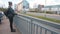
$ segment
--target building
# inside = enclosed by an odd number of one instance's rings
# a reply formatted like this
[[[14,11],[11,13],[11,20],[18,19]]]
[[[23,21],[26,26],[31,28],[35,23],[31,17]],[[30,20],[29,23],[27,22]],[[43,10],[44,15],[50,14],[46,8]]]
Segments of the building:
[[[52,11],[58,11],[59,10],[60,12],[60,5],[53,5],[49,6],[44,6],[45,10]]]
[[[36,11],[37,12],[41,12],[41,10],[44,6],[45,5],[36,4],[33,6],[34,12]]]
[[[23,9],[28,9],[29,7],[29,3],[25,0],[23,0]]]
[[[22,9],[23,5],[23,2],[22,4],[21,2],[17,4],[17,11],[21,11],[23,8]]]
[[[21,2],[17,4],[17,10],[20,11],[24,10],[25,9],[29,9],[29,4],[26,0],[22,0]]]
[[[44,5],[40,5],[39,3],[38,7],[38,11],[41,12],[42,10],[43,7],[44,9]]]
[[[48,11],[57,12],[55,13],[60,14],[60,5],[53,5],[49,6],[43,6],[45,7],[41,9],[44,11]]]

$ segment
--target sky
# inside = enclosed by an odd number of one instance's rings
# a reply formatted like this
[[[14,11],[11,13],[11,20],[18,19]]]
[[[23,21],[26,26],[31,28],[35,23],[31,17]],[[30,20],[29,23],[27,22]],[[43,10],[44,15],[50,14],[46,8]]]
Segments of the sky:
[[[40,4],[43,5],[60,5],[60,0],[26,0],[30,3],[30,7],[34,7],[32,6]],[[17,4],[23,0],[0,0],[0,6],[3,5],[4,7],[8,7],[8,2],[11,1],[13,2],[13,7],[15,3],[16,4]],[[45,3],[45,1],[46,1],[46,2]]]

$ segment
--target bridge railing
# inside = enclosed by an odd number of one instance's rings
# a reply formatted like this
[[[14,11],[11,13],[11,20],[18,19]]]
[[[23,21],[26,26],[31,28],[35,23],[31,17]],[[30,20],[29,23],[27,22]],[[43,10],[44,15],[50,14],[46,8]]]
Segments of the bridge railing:
[[[33,17],[21,14],[20,15],[16,15],[14,18],[14,22],[16,25],[19,31],[23,33],[21,34],[60,34],[60,24],[59,24],[52,22],[41,19],[40,19]]]

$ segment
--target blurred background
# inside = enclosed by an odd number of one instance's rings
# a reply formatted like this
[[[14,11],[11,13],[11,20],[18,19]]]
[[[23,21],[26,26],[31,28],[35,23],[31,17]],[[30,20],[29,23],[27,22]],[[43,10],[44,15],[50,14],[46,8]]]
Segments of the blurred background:
[[[49,14],[57,14],[60,15],[60,2],[59,2],[60,0],[0,0],[0,11],[3,10],[3,11],[8,8],[8,3],[10,1],[13,3],[13,6],[12,7],[15,10],[19,12],[24,12],[25,11],[26,12],[26,11],[29,11],[29,12],[49,13]],[[25,10],[27,10],[25,11]],[[3,9],[2,9],[3,8]]]

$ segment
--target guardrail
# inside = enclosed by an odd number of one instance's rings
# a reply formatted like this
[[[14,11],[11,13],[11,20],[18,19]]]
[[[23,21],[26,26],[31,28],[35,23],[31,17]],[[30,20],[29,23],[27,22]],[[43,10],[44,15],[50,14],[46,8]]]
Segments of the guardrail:
[[[60,24],[59,24],[52,22],[41,19],[40,19],[33,17],[21,14],[20,15],[16,15],[14,18],[14,22],[19,30],[21,32],[23,33],[21,34],[60,34]]]

